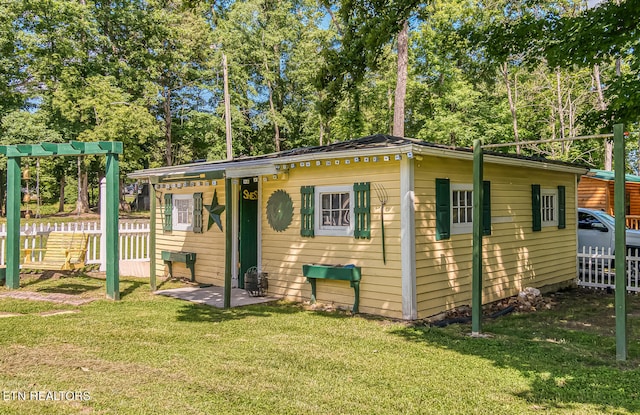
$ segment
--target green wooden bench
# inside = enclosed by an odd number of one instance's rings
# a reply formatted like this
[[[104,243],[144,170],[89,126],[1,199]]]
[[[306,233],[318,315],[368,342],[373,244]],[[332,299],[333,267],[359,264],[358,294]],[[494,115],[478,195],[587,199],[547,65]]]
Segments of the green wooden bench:
[[[47,237],[44,248],[33,248],[24,250],[24,262],[21,268],[48,270],[75,270],[85,267],[86,254],[88,241],[88,236],[83,233],[75,233],[51,231]],[[32,261],[32,258],[41,258],[43,259],[36,261]]]
[[[338,266],[314,264],[303,265],[303,275],[311,285],[311,303],[316,303],[316,279],[324,279],[349,281],[352,288],[354,288],[354,298],[353,313],[358,313],[359,305],[359,286],[361,278],[361,268],[354,266]]]
[[[162,250],[161,253],[161,257],[164,263],[168,265],[169,275],[173,276],[172,270],[172,266],[174,262],[180,262],[185,263],[186,267],[190,269],[191,273],[191,282],[195,281],[195,269],[196,253],[191,252],[179,251],[166,251]]]

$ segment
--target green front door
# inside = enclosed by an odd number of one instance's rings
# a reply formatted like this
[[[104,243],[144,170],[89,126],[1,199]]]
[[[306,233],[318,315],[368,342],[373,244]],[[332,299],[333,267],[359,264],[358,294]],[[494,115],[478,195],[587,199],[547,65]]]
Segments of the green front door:
[[[250,267],[257,266],[258,240],[257,234],[258,216],[258,182],[251,178],[245,178],[241,180],[239,199],[239,277],[238,284],[239,288],[244,288],[244,277],[245,273]]]

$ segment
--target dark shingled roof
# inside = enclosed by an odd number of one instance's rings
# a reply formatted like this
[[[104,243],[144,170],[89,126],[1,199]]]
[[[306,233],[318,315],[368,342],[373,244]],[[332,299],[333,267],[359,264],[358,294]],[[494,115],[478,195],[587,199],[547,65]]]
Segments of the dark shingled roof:
[[[189,169],[195,171],[223,170],[231,166],[245,164],[242,162],[269,161],[276,163],[278,159],[294,158],[321,154],[326,154],[329,158],[331,153],[336,153],[361,150],[386,149],[393,150],[405,146],[414,146],[414,149],[420,147],[451,152],[459,152],[472,155],[472,148],[455,147],[432,143],[410,138],[406,138],[382,134],[377,134],[352,140],[337,142],[319,146],[302,147],[268,154],[251,156],[239,156],[231,160],[223,160],[213,161],[143,170],[130,173],[129,176],[138,176],[146,173],[165,174],[171,174],[176,168]],[[485,151],[485,155],[500,157],[500,158],[539,162],[568,167],[589,169],[585,166],[556,160],[549,160],[543,157],[520,156],[513,154],[499,152]],[[447,157],[446,153],[441,156]]]
[[[472,153],[473,149],[466,147],[457,147],[442,145],[410,138],[406,138],[382,134],[377,134],[352,140],[332,143],[327,145],[298,148],[274,153],[268,156],[278,157],[295,156],[307,154],[322,153],[327,153],[337,151],[341,151],[376,148],[392,148],[411,144],[424,147],[469,153]],[[508,153],[489,151],[485,151],[483,154],[501,157],[548,163],[559,165],[574,167],[588,168],[588,166],[556,160],[551,160],[541,156],[525,156]]]

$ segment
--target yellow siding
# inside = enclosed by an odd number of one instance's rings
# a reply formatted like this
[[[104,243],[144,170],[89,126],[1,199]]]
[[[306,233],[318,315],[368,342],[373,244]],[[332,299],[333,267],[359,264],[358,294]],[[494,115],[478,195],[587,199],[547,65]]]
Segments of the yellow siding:
[[[575,196],[576,176],[572,174],[506,166],[485,163],[484,179],[491,182],[492,236],[484,237],[483,248],[483,302],[487,303],[514,294],[528,286],[541,287],[570,280],[576,276],[576,203]],[[472,163],[468,161],[429,157],[415,163],[415,196],[417,305],[419,318],[427,317],[446,309],[471,304],[472,246],[472,233],[453,235],[448,240],[436,241],[435,200],[435,178],[448,178],[451,184],[472,184]],[[557,189],[558,184],[566,187],[566,229],[544,226],[540,232],[532,232],[531,187],[533,183],[540,184],[542,189]]]
[[[353,264],[362,268],[360,312],[402,318],[402,273],[400,235],[400,163],[396,161],[345,164],[343,159],[339,165],[326,166],[324,161],[318,166],[292,168],[284,175],[260,177],[260,236],[259,247],[262,269],[269,273],[269,294],[297,301],[309,301],[310,287],[302,273],[302,266],[309,263],[332,264]],[[485,303],[514,294],[526,286],[541,287],[566,281],[575,277],[576,271],[576,197],[576,176],[572,174],[485,163],[485,180],[491,181],[492,235],[484,238],[484,264],[483,299]],[[452,184],[472,184],[472,162],[426,156],[419,161],[415,158],[415,234],[416,290],[418,318],[424,318],[446,309],[471,303],[472,233],[456,235],[445,241],[435,241],[435,178],[449,178]],[[301,186],[351,186],[356,182],[371,182],[371,239],[356,239],[350,236],[326,236],[304,237],[300,235]],[[224,285],[225,234],[214,225],[207,231],[208,213],[203,211],[204,233],[162,231],[162,207],[160,203],[156,212],[157,226],[156,274],[161,277],[168,272],[159,255],[160,250],[180,250],[197,252],[196,281]],[[558,184],[566,187],[567,228],[546,227],[540,232],[531,232],[531,183],[541,184],[542,189],[557,189]],[[293,221],[286,230],[279,233],[270,227],[266,214],[267,201],[275,190],[286,190],[294,203]],[[348,282],[321,280],[317,284],[317,300],[350,309],[353,304],[353,291]],[[216,186],[170,189],[172,193],[185,194],[203,192],[204,205],[210,204],[216,188],[220,205],[225,203],[224,183],[220,180]],[[384,211],[386,264],[382,260],[381,211],[374,184],[385,186],[389,199]],[[190,271],[182,264],[174,264],[174,276],[190,277]],[[222,214],[223,223],[228,212]]]
[[[161,259],[160,252],[164,250],[196,252],[195,275],[197,282],[219,285],[224,285],[225,257],[225,239],[224,234],[215,224],[208,230],[208,212],[203,208],[203,233],[195,233],[191,231],[163,231],[162,220],[164,213],[164,196],[160,195],[156,213],[156,275],[162,277],[168,275],[168,268]],[[216,186],[189,187],[180,189],[166,190],[162,193],[187,194],[203,192],[203,202],[205,206],[211,203],[215,188],[217,191],[218,203],[224,206],[225,202],[224,182],[219,180]],[[174,263],[173,268],[173,276],[191,278],[191,273],[184,263]],[[226,211],[221,216],[224,227]]]
[[[345,165],[343,161],[340,165],[303,167],[297,167],[289,171],[287,179],[261,180],[262,188],[261,228],[262,234],[262,258],[263,270],[269,272],[269,293],[300,301],[308,301],[310,297],[310,286],[302,274],[302,265],[311,263],[334,264],[352,264],[362,267],[362,281],[360,287],[360,312],[401,318],[402,313],[401,274],[399,161],[362,162]],[[309,185],[320,186],[352,185],[356,182],[371,182],[372,226],[370,239],[356,239],[350,236],[326,236],[300,237],[300,210],[301,204],[300,187]],[[266,215],[267,202],[272,193],[280,189],[285,190],[291,197],[294,207],[293,222],[284,232],[276,232],[269,226]],[[346,281],[318,280],[317,285],[317,300],[322,303],[330,303],[349,308],[353,305],[353,290]],[[384,215],[387,264],[383,264],[380,219],[380,205],[373,187],[374,183],[384,186],[389,196]]]

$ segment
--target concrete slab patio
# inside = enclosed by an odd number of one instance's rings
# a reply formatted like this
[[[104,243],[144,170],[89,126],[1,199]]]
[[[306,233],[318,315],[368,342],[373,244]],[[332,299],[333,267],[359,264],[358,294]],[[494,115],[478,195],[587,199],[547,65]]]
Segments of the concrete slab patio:
[[[205,287],[188,287],[182,288],[161,290],[155,291],[155,294],[167,296],[197,303],[204,304],[219,308],[224,308],[224,287],[218,286],[207,286]],[[245,290],[237,288],[232,288],[231,293],[231,307],[237,307],[263,303],[280,300],[279,298],[270,296],[258,297],[251,297]]]

